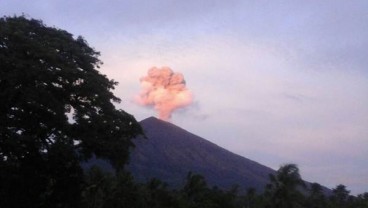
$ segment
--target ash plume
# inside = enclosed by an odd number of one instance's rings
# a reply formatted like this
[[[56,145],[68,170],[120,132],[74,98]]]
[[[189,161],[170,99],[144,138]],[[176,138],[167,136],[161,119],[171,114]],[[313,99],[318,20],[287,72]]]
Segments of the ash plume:
[[[193,99],[192,93],[186,88],[186,83],[182,74],[173,72],[173,70],[168,67],[163,67],[159,68],[153,67],[148,70],[147,76],[145,76],[140,79],[141,89],[140,93],[136,98],[136,102],[144,106],[148,106],[153,107],[158,113],[158,117],[163,120],[167,121],[171,118],[173,111],[179,108],[183,108],[191,104]]]

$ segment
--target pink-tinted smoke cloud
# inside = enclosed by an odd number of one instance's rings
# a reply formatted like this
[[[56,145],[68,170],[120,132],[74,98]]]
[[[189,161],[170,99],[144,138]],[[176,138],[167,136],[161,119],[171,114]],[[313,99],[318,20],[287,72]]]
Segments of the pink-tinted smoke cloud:
[[[153,67],[148,70],[147,76],[145,76],[140,79],[141,87],[141,91],[136,98],[136,102],[142,105],[147,106],[152,106],[158,113],[158,117],[163,120],[168,121],[171,117],[174,110],[185,107],[191,104],[193,99],[192,93],[186,88],[186,83],[182,74],[173,72],[169,67],[163,67],[161,68]]]

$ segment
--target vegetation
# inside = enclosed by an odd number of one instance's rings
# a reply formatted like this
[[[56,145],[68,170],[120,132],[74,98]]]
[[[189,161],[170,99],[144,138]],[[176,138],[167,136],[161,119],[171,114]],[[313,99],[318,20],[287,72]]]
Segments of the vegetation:
[[[299,176],[299,170],[295,164],[286,164],[279,169],[275,175],[270,175],[270,183],[265,189],[264,193],[257,193],[254,189],[250,189],[245,193],[239,193],[236,187],[229,190],[221,190],[216,187],[209,187],[204,177],[193,173],[189,172],[182,187],[178,190],[170,189],[164,182],[154,179],[145,184],[135,183],[132,177],[127,173],[121,173],[116,176],[105,174],[95,167],[89,171],[87,184],[83,196],[83,203],[81,207],[95,208],[124,207],[183,208],[317,208],[321,207],[326,208],[368,208],[368,193],[363,194],[356,196],[350,196],[344,185],[339,185],[330,193],[323,190],[322,186],[316,183],[305,185]]]
[[[100,74],[97,69],[101,63],[98,58],[99,53],[93,50],[82,37],[74,39],[72,35],[63,30],[47,27],[40,21],[21,17],[2,17],[0,21],[0,202],[1,208],[22,207],[67,207],[96,208],[139,207],[162,208],[170,207],[187,208],[259,208],[257,207],[294,208],[298,207],[313,208],[325,207],[336,208],[345,207],[368,208],[368,193],[352,197],[344,185],[338,185],[329,195],[320,184],[305,184],[300,175],[298,167],[294,164],[282,165],[275,175],[270,175],[270,182],[263,193],[257,193],[254,188],[240,194],[236,186],[230,190],[222,190],[216,187],[209,187],[204,177],[189,172],[183,186],[177,190],[170,189],[164,182],[154,179],[144,184],[135,182],[133,177],[122,169],[129,156],[129,149],[133,146],[132,139],[143,132],[134,117],[121,110],[116,109],[113,103],[121,101],[110,92],[117,83]],[[94,156],[110,161],[117,172],[107,173],[97,167],[83,171],[80,164]]]
[[[99,53],[93,50],[82,37],[74,39],[72,35],[63,30],[47,27],[40,21],[20,17],[5,17],[0,19],[0,175],[0,207],[13,207],[21,202],[24,207],[76,207],[80,200],[84,177],[80,162],[88,159],[94,156],[108,160],[118,172],[128,159],[128,150],[132,145],[131,139],[141,133],[140,127],[134,117],[121,110],[116,109],[113,103],[121,101],[111,91],[117,83],[108,79],[96,70],[101,63],[98,58]]]

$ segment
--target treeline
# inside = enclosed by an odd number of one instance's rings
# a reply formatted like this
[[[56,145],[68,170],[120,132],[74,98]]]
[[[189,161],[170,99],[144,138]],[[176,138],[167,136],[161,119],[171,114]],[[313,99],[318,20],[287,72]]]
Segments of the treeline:
[[[320,208],[368,208],[368,193],[361,194],[357,196],[352,196],[344,185],[339,185],[331,191],[324,190],[322,186],[316,183],[306,185],[300,177],[298,167],[293,164],[288,164],[280,167],[275,175],[270,175],[270,182],[262,193],[258,193],[255,189],[250,188],[244,193],[240,193],[238,187],[234,186],[231,190],[222,190],[216,187],[209,187],[204,177],[200,175],[189,172],[180,189],[170,189],[166,183],[157,179],[152,179],[146,183],[136,183],[131,175],[126,172],[122,172],[115,175],[105,173],[96,167],[91,168],[86,176],[86,181],[81,198],[81,207],[86,208],[134,207],[139,208],[218,208]]]

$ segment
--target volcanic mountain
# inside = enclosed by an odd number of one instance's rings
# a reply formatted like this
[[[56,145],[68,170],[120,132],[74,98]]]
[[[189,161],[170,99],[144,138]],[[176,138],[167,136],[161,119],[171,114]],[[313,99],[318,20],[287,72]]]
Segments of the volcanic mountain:
[[[136,147],[131,151],[130,162],[127,168],[131,171],[136,180],[143,182],[155,178],[162,180],[172,187],[180,187],[182,186],[189,171],[193,173],[203,175],[210,186],[216,186],[222,189],[228,189],[235,185],[239,185],[239,189],[243,190],[252,187],[258,190],[263,190],[264,186],[269,182],[269,173],[275,173],[274,170],[251,160],[233,153],[187,131],[171,123],[163,121],[153,117],[140,121],[141,125],[147,138],[136,138],[135,143]]]

